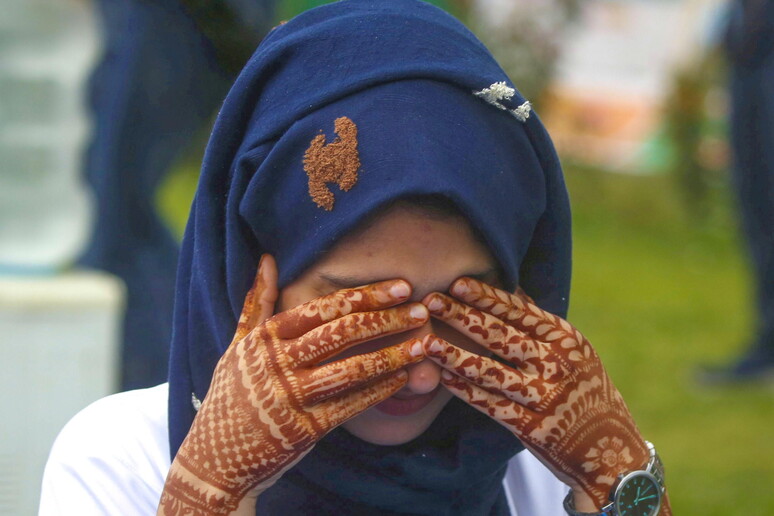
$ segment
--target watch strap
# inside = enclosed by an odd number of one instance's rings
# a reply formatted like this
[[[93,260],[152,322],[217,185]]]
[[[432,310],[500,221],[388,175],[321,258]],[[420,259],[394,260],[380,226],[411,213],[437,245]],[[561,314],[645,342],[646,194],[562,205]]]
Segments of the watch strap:
[[[600,511],[591,513],[581,512],[576,510],[574,504],[573,493],[571,490],[563,501],[563,507],[569,516],[615,516],[613,503],[610,503],[602,508]]]
[[[665,491],[665,471],[663,463],[657,453],[653,444],[648,441],[644,441],[648,449],[650,458],[646,470],[654,476],[660,485],[662,494],[663,495]]]

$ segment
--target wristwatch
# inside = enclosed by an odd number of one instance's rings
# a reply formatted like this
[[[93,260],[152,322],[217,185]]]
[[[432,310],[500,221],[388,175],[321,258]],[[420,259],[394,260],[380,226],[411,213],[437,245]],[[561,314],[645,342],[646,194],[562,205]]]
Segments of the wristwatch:
[[[659,512],[665,490],[664,475],[664,467],[652,443],[645,441],[649,454],[649,461],[643,470],[639,470],[620,475],[610,494],[610,503],[604,506],[599,512],[591,513],[583,513],[575,510],[572,492],[564,499],[564,508],[568,515],[573,516],[655,516]]]

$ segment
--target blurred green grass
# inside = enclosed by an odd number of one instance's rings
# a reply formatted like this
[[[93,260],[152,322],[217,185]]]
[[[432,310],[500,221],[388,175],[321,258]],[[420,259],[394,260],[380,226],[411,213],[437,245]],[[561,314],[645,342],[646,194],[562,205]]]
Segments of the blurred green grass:
[[[711,218],[699,227],[688,220],[669,176],[635,176],[591,170],[570,164],[565,171],[573,206],[574,228],[574,269],[570,320],[592,341],[602,357],[610,374],[629,404],[644,436],[656,444],[667,466],[667,479],[675,515],[774,515],[774,442],[772,438],[774,389],[760,387],[702,388],[693,381],[697,366],[728,360],[742,349],[751,324],[751,287],[734,217],[733,206],[722,187],[715,190]],[[160,190],[160,206],[179,235],[182,231],[196,182],[196,167],[180,166]]]
[[[657,444],[667,466],[669,491],[676,515],[774,515],[774,446],[772,435],[774,391],[762,387],[703,389],[694,380],[697,365],[722,362],[741,351],[751,324],[752,292],[731,203],[723,189],[717,190],[712,219],[701,227],[691,224],[681,207],[669,176],[630,176],[569,168],[567,177],[574,213],[574,277],[570,318],[598,349],[610,374],[625,397],[645,437]]]

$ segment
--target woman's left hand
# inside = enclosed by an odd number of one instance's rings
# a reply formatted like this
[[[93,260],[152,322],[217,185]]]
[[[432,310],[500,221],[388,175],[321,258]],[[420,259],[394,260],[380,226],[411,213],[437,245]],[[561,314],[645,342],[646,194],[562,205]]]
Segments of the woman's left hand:
[[[596,510],[608,503],[608,497],[618,474],[644,467],[649,459],[648,450],[622,397],[608,376],[597,354],[585,337],[566,321],[539,308],[523,293],[511,294],[469,278],[460,278],[450,288],[451,297],[437,293],[429,294],[424,301],[432,316],[443,321],[488,350],[505,360],[508,364],[458,348],[439,338],[425,340],[425,355],[445,369],[442,373],[442,383],[452,393],[511,430],[558,478],[572,487],[577,510]]]

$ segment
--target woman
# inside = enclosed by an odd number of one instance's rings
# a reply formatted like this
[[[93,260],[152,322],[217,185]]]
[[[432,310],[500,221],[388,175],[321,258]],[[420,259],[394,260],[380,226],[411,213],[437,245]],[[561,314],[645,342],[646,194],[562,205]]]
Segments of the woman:
[[[160,497],[158,514],[558,514],[565,493],[528,463],[528,449],[571,489],[564,507],[573,514],[599,512],[622,475],[657,464],[589,343],[566,320],[570,266],[570,227],[568,203],[557,158],[542,125],[483,46],[462,25],[435,8],[415,0],[349,0],[312,10],[272,31],[241,74],[224,105],[210,141],[180,263],[169,386],[168,425],[152,438],[123,436],[93,455],[122,455],[111,463],[126,464],[139,449],[151,474],[114,474],[108,491]],[[658,512],[662,480],[644,472],[626,502],[648,515]],[[171,466],[158,460],[158,434],[168,438]],[[115,401],[92,410],[89,420],[104,420]],[[143,405],[131,392],[122,402]]]

